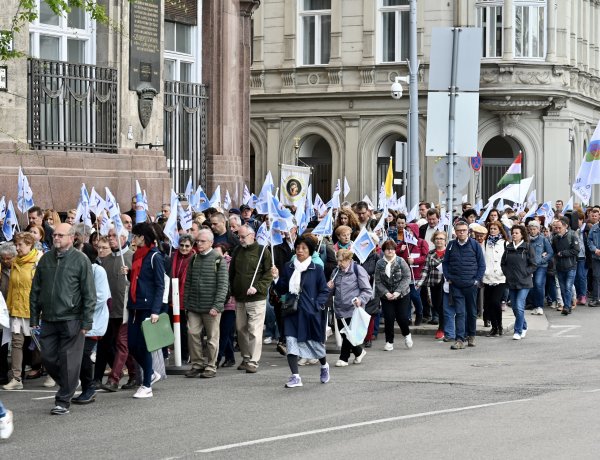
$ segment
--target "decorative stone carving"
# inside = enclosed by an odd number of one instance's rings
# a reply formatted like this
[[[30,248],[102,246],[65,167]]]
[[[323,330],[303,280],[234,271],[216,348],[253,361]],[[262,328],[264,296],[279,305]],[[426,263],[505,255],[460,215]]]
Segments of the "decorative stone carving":
[[[502,136],[513,136],[515,128],[518,124],[521,114],[519,113],[508,113],[506,114],[500,115],[501,124],[502,128]]]
[[[531,72],[517,71],[515,74],[518,82],[525,84],[533,84],[531,85],[543,84],[545,85],[550,83],[550,72]]]
[[[370,67],[368,68],[363,68],[360,70],[361,82],[364,85],[373,85],[375,80],[375,69],[374,67]]]
[[[551,103],[547,110],[546,115],[549,116],[555,116],[555,117],[559,116],[562,109],[566,107],[567,103],[567,102],[566,98],[549,98],[551,101]]]
[[[499,73],[495,70],[482,70],[480,73],[480,82],[486,84],[497,83],[499,80]]]
[[[260,5],[261,1],[259,0],[240,0],[240,15],[243,17],[251,17],[253,13]]]
[[[341,69],[328,69],[328,75],[329,85],[336,85],[338,86],[342,84],[343,77],[343,73]]]
[[[136,91],[138,95],[138,112],[139,118],[143,128],[146,128],[150,120],[152,112],[153,106],[153,100],[157,93],[156,89],[148,83],[142,83],[137,89]]]
[[[294,70],[287,70],[282,72],[282,78],[283,86],[289,88],[291,88],[295,86],[296,82],[296,75]]]
[[[251,79],[250,84],[251,88],[256,89],[264,89],[264,83],[265,75],[264,71],[252,71],[251,74]]]
[[[499,64],[499,73],[502,74],[506,73],[511,74],[515,73],[514,72],[514,67],[513,65],[509,65]]]
[[[319,82],[319,78],[318,74],[314,73],[310,73],[312,74],[309,74],[307,80],[309,85],[317,85]]]

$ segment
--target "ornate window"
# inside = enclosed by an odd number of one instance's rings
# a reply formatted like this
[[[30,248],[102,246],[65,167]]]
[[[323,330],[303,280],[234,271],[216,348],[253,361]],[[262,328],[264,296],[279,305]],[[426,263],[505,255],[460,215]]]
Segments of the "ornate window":
[[[546,11],[546,0],[520,1],[516,0],[514,7],[515,39],[514,46],[515,57],[534,58],[541,58],[545,57],[545,47],[546,21],[545,17]]]
[[[476,8],[476,24],[483,29],[483,58],[497,58],[502,57],[503,41],[503,1],[480,1]]]
[[[378,60],[383,63],[388,62],[398,62],[407,60],[409,53],[409,17],[410,11],[409,0],[378,0]]]
[[[64,61],[76,64],[91,64],[95,63],[94,23],[88,14],[79,8],[73,6],[71,11],[63,16],[58,16],[50,9],[46,3],[38,1],[38,18],[30,24],[30,53],[32,57],[49,60]]]
[[[298,30],[299,62],[300,65],[321,65],[328,64],[330,59],[331,37],[331,0],[298,0],[299,22]]]

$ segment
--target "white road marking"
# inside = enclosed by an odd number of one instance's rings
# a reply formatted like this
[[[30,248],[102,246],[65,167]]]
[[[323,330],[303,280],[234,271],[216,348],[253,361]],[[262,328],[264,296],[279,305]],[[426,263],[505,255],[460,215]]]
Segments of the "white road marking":
[[[591,390],[583,391],[586,393],[591,393],[600,392],[600,389],[593,389],[595,390]]]
[[[29,392],[34,393],[56,393],[56,390],[35,390],[24,389],[20,390],[0,390],[0,392],[14,392],[25,393]]]
[[[195,451],[197,453],[209,453],[237,448],[247,446],[261,444],[299,437],[344,430],[350,428],[354,428],[372,425],[392,422],[436,415],[453,413],[496,406],[530,401],[530,399],[515,400],[505,401],[448,409],[420,413],[367,421],[325,428],[270,437],[237,443],[219,446]]]
[[[550,328],[557,329],[562,329],[552,336],[556,337],[571,338],[577,337],[581,337],[578,335],[565,335],[566,333],[574,330],[582,326],[578,325],[551,325]]]

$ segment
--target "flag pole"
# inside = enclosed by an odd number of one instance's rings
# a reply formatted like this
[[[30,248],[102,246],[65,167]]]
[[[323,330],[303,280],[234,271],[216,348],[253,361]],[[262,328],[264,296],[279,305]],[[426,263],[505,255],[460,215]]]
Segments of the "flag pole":
[[[256,277],[257,275],[258,269],[261,263],[266,247],[267,246],[263,246],[255,271],[250,285],[250,288],[252,288]]]

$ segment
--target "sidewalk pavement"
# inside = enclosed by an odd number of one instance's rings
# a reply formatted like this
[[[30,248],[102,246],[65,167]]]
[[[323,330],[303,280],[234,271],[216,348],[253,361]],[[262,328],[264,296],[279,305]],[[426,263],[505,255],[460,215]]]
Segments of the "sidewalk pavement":
[[[526,310],[525,312],[528,329],[532,331],[539,330],[545,330],[549,328],[549,323],[546,317],[546,313],[553,310],[549,307],[544,307],[544,315],[532,315],[530,310]],[[511,307],[507,305],[502,315],[502,322],[505,334],[513,334],[514,322],[514,315]],[[438,328],[437,325],[422,324],[418,326],[410,326],[411,333],[415,335],[434,335]],[[489,327],[484,327],[484,322],[482,318],[477,318],[477,335],[486,335],[491,328]]]

